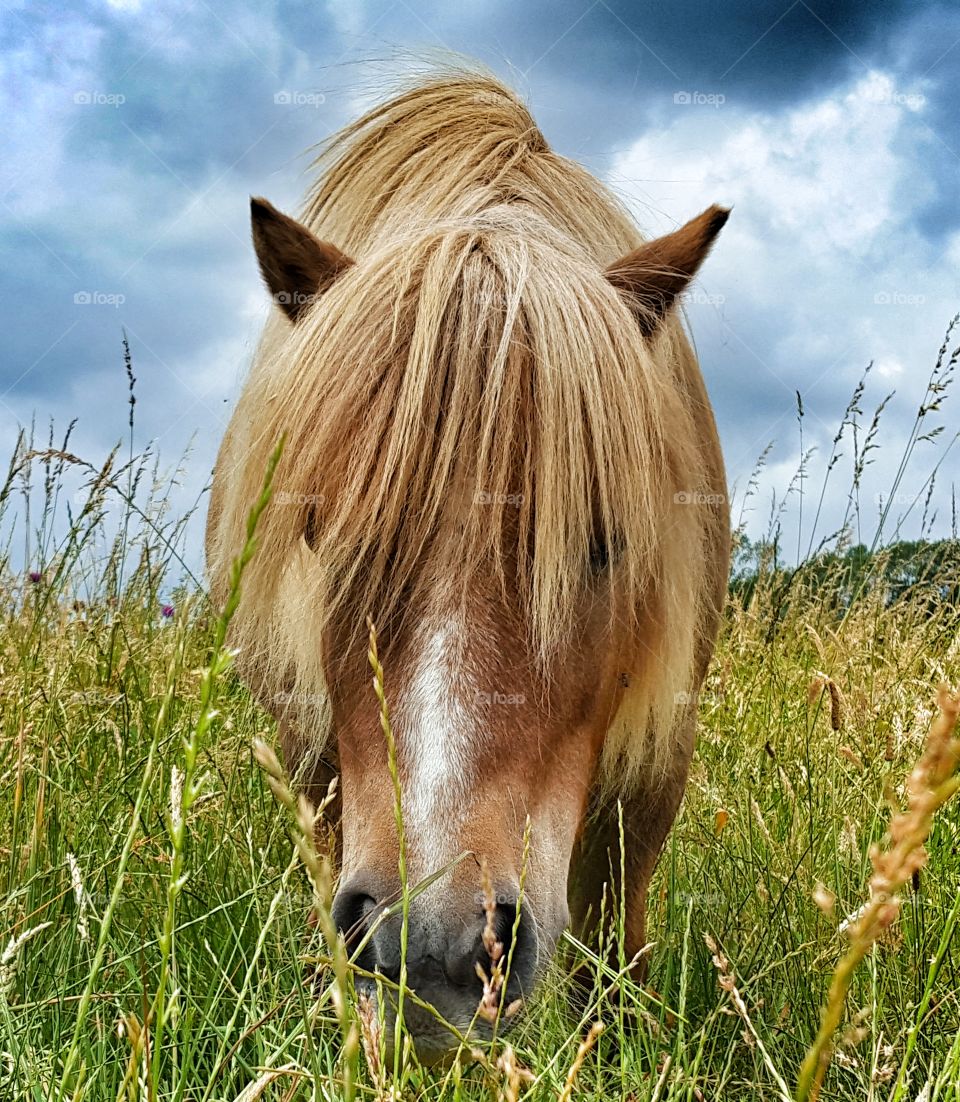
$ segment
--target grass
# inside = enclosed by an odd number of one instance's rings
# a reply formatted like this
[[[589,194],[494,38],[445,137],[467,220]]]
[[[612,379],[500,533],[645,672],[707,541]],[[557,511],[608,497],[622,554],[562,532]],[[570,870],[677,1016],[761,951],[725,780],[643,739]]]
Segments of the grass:
[[[937,685],[960,683],[960,575],[956,545],[891,600],[881,543],[852,576],[848,557],[817,555],[794,570],[777,565],[777,532],[763,546],[748,583],[733,588],[717,656],[701,698],[701,734],[684,805],[659,867],[651,899],[649,976],[640,989],[570,937],[538,999],[492,1049],[433,1070],[420,1068],[408,1044],[388,1049],[368,1009],[351,1002],[351,968],[329,939],[330,872],[312,846],[313,810],[298,802],[272,752],[275,729],[234,676],[222,644],[225,619],[183,567],[186,518],[168,518],[163,508],[164,482],[152,456],[115,453],[99,468],[70,453],[69,434],[61,442],[22,439],[0,491],[0,523],[7,538],[0,573],[0,1098],[22,1100],[293,1100],[347,1098],[582,1099],[629,1096],[637,1102],[793,1098],[804,1057],[819,1031],[838,963],[858,944],[869,882],[883,857],[870,846],[896,847],[896,812],[933,720]],[[836,1031],[830,1027],[822,1099],[960,1102],[960,958],[957,947],[960,829],[957,806],[949,804],[927,823],[926,864],[915,854],[898,909],[860,945],[862,961],[845,976]],[[955,363],[945,344],[910,452],[929,434]],[[849,528],[859,526],[858,481],[878,438],[874,420],[858,440]],[[579,1020],[569,1009],[570,974],[578,963],[594,976],[593,997]],[[387,708],[372,690],[370,705],[389,727]],[[855,425],[862,391],[843,418]],[[316,960],[333,962],[317,984]]]

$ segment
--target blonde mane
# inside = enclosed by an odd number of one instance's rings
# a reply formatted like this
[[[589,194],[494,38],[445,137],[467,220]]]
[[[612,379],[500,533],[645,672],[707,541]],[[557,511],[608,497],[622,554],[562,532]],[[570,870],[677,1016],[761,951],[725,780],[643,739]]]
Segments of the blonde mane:
[[[329,724],[323,673],[323,636],[332,615],[391,617],[424,574],[465,591],[484,570],[515,594],[543,670],[574,628],[576,610],[591,582],[586,564],[597,541],[614,551],[609,569],[619,614],[631,617],[640,658],[603,754],[611,784],[621,784],[664,763],[681,700],[698,685],[698,640],[713,599],[703,561],[715,511],[681,506],[684,496],[715,492],[699,446],[694,408],[703,398],[690,381],[695,362],[678,320],[668,319],[653,342],[643,339],[635,312],[603,276],[603,268],[643,240],[618,202],[585,170],[551,152],[523,103],[488,75],[443,73],[376,107],[328,141],[301,219],[317,236],[333,242],[357,261],[297,325],[271,317],[220,457],[208,525],[208,565],[215,599],[243,540],[245,517],[260,488],[267,457],[282,432],[288,437],[231,634],[245,675],[274,713],[281,693],[287,716],[317,746]],[[365,607],[342,607],[361,582]]]

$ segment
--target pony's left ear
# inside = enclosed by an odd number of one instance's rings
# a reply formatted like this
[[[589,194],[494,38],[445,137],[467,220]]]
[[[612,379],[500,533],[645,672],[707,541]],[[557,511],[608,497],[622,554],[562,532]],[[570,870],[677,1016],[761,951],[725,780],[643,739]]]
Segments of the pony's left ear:
[[[304,226],[277,210],[264,198],[251,198],[252,237],[261,272],[270,294],[294,323],[301,315],[354,261],[332,244],[321,241]]]
[[[713,242],[728,219],[729,209],[714,205],[674,232],[644,244],[607,267],[605,275],[614,287],[628,295],[645,335],[652,333],[693,278],[708,253]]]

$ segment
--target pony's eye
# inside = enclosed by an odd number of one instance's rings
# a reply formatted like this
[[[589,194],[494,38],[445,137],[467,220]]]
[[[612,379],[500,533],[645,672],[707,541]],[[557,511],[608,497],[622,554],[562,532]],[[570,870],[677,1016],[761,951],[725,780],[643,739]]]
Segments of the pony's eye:
[[[606,534],[597,531],[591,542],[589,556],[589,566],[592,573],[601,574],[616,566],[624,551],[622,535],[617,530]]]
[[[306,518],[303,535],[306,542],[311,551],[315,551],[318,539],[318,523],[315,510],[312,506],[308,512]]]
[[[610,564],[610,558],[609,549],[605,540],[601,539],[596,539],[592,541],[590,549],[589,562],[591,572],[598,574],[606,570]]]

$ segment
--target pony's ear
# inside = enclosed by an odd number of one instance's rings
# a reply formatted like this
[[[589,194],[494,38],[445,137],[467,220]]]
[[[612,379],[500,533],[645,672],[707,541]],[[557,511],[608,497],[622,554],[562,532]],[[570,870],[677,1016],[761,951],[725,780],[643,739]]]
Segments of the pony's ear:
[[[263,198],[251,198],[252,237],[261,272],[271,296],[293,322],[321,295],[330,287],[340,274],[355,262],[330,243],[320,241],[304,226],[277,210]]]
[[[729,209],[714,205],[676,231],[646,243],[609,266],[605,274],[614,287],[628,294],[645,335],[651,334],[695,275],[730,213]]]

